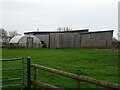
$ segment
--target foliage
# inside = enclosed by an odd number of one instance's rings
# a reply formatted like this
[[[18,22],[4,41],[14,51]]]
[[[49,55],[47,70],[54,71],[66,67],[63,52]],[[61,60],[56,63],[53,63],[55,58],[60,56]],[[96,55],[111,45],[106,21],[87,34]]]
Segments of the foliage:
[[[14,36],[18,35],[17,31],[15,30],[13,31],[9,31],[9,35],[10,37],[14,37]]]
[[[119,47],[119,43],[117,39],[114,37],[113,37],[112,41],[112,45],[114,48],[118,48]]]
[[[1,28],[0,29],[0,37],[4,36],[5,38],[7,35],[7,31],[5,29]]]

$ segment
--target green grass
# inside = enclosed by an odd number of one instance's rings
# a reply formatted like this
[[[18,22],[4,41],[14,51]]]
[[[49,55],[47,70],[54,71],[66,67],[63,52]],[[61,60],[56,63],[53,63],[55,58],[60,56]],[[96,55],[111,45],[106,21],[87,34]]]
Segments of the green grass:
[[[29,55],[32,59],[32,63],[43,65],[49,67],[56,69],[61,70],[72,73],[76,73],[75,74],[88,76],[99,80],[102,80],[113,83],[120,83],[118,79],[118,55],[117,51],[107,50],[88,49],[80,48],[82,49],[8,49],[4,48],[2,51],[2,56],[4,59],[11,58],[24,57],[25,60]],[[45,72],[41,71],[40,70],[38,79],[45,82],[61,87],[66,88],[73,88],[75,85],[75,81],[71,79],[65,78],[62,76],[52,74],[44,71]],[[14,62],[16,63],[7,63],[3,64],[3,67],[15,67],[20,66],[20,63],[18,62]],[[3,77],[7,77],[7,78],[11,77],[20,76],[20,73],[8,72],[8,74],[4,74],[3,72]],[[83,88],[96,88],[97,86],[85,83],[82,83],[81,86]]]

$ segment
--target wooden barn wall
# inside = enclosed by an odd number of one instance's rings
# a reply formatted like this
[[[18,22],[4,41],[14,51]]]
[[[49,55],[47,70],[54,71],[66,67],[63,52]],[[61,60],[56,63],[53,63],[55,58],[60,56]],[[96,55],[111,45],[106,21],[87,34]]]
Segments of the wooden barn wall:
[[[80,47],[80,37],[79,33],[51,33],[50,36],[50,48],[76,48]]]
[[[113,32],[109,31],[111,32],[97,32],[91,33],[93,32],[87,33],[52,33],[48,34],[34,35],[36,36],[41,40],[39,41],[44,41],[46,44],[48,49],[49,47],[52,48],[72,48],[87,47],[98,47],[103,48],[110,47],[112,46],[112,42]]]
[[[98,32],[100,33],[96,32],[97,33],[93,32],[95,33],[88,33],[79,35],[81,36],[81,47],[111,47],[112,45],[112,34],[113,36],[112,32]]]
[[[40,35],[34,35],[39,38],[40,41],[44,41],[48,49],[49,45],[49,34],[44,34]]]
[[[96,47],[101,48],[105,48],[106,46],[106,40],[102,40],[92,39],[84,39],[86,40],[82,39],[81,40],[81,47],[87,47],[92,48]]]

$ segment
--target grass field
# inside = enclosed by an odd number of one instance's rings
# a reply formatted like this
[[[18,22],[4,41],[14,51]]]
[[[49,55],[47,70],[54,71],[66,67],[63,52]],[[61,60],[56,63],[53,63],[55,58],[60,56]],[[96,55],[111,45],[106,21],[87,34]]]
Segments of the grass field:
[[[8,49],[4,48],[3,50],[2,48],[2,56],[4,59],[11,58],[24,57],[25,61],[28,55],[29,56],[32,58],[32,63],[43,65],[49,67],[56,69],[61,70],[72,73],[76,73],[75,74],[88,76],[99,80],[102,80],[113,83],[119,83],[120,85],[120,80],[118,80],[118,55],[117,51],[107,50],[88,49],[80,48],[82,49]],[[73,88],[75,85],[75,81],[71,79],[65,78],[61,76],[41,71],[40,71],[38,77],[39,80],[61,87],[66,88]],[[9,72],[6,74],[3,73],[3,77],[6,78],[18,76],[20,76],[21,75],[17,72],[18,73],[13,72]],[[15,67],[20,66],[20,63],[18,62],[14,62],[16,63],[7,63],[3,64],[3,67]],[[98,86],[91,85],[93,84],[82,83],[81,86],[83,88],[95,88]]]

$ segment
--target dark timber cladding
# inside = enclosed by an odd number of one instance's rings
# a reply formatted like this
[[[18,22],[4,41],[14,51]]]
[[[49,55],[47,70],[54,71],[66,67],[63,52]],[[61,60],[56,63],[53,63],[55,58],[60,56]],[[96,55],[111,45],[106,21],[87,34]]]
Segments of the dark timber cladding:
[[[113,30],[108,30],[110,31],[104,31],[92,32],[82,33],[80,34],[81,40],[81,47],[93,47],[104,48],[108,48],[112,46],[112,40],[113,34]]]
[[[41,31],[37,32],[33,31],[35,32],[29,32],[23,33],[27,35],[30,34],[34,35],[40,39],[40,41],[44,41],[48,49],[49,48],[71,48],[80,47],[79,43],[80,44],[79,40],[80,42],[79,38],[80,39],[78,35],[76,36],[75,37],[76,33],[78,33],[76,34],[88,32],[88,29],[81,29],[83,30],[79,30],[65,31],[43,31],[39,32]],[[60,41],[62,40],[65,42]],[[67,40],[71,39],[70,40],[70,41]],[[58,39],[60,40],[57,40]]]
[[[81,30],[65,31],[56,31],[40,32],[27,32],[23,34],[32,34],[36,36],[41,40],[39,41],[44,41],[48,49],[49,48],[75,48],[84,47],[95,48],[93,47],[97,48],[95,47],[100,48],[108,48],[112,46],[112,40],[113,34],[113,30],[101,31],[92,32],[88,32],[88,29],[83,29],[85,30]]]
[[[51,33],[50,36],[50,48],[79,48],[80,46],[80,37],[79,33]]]

